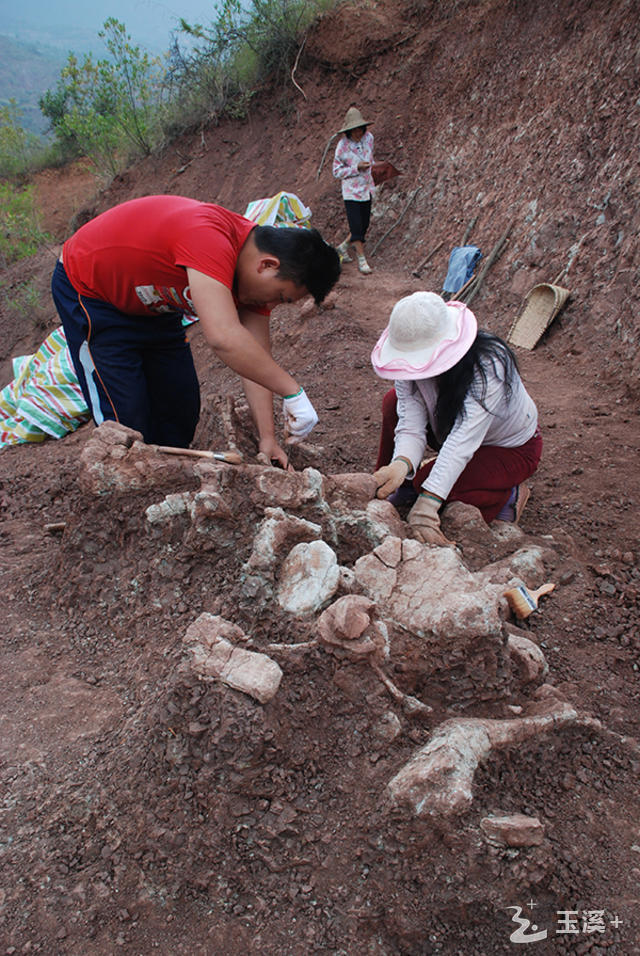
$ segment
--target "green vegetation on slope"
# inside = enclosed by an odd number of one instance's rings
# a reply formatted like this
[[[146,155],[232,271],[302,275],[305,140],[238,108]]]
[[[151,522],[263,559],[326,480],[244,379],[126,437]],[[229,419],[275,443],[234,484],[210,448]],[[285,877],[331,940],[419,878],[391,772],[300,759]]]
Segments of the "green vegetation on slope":
[[[44,147],[21,126],[20,102],[12,100],[0,109],[0,182],[16,185],[0,198],[0,227],[6,242],[0,251],[6,264],[33,252],[44,238],[39,228],[31,191],[22,185],[30,172],[45,165],[56,165],[84,155],[92,161],[99,176],[110,179],[138,157],[146,155],[189,128],[216,120],[224,115],[243,116],[257,87],[267,81],[285,88],[310,24],[336,0],[252,0],[248,4],[235,0],[222,0],[216,11],[216,20],[205,26],[181,21],[180,33],[167,59],[153,57],[133,42],[123,23],[109,17],[99,34],[108,54],[102,59],[88,53],[82,60],[70,52],[55,85],[40,98],[40,108],[54,136],[51,145]]]

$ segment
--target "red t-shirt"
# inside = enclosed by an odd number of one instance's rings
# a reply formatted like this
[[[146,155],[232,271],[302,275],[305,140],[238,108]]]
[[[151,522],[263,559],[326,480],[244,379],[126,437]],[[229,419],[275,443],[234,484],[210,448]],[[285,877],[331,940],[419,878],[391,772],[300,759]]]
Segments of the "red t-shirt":
[[[180,311],[196,315],[190,298],[186,268],[191,267],[217,280],[233,291],[234,276],[238,255],[255,223],[220,206],[177,196],[158,195],[128,201],[101,214],[83,226],[63,245],[64,268],[73,287],[82,295],[108,302],[125,314],[140,315]]]

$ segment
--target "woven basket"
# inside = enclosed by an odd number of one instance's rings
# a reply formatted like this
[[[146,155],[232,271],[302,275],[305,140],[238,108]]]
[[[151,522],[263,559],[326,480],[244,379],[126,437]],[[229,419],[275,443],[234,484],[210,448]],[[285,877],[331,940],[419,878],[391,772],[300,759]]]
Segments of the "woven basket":
[[[542,335],[563,307],[570,295],[570,290],[562,287],[546,283],[542,283],[534,286],[527,295],[525,301],[523,309],[512,325],[508,335],[507,340],[510,344],[530,350],[534,348]]]

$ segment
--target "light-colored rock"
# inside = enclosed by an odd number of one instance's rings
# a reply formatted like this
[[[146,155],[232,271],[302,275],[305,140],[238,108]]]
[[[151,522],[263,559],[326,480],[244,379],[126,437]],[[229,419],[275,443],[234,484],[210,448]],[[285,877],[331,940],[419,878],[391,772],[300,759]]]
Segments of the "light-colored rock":
[[[250,470],[255,482],[255,503],[263,506],[282,507],[289,510],[293,510],[314,504],[324,505],[323,487],[323,475],[314,468],[306,468],[301,472],[289,472],[274,468],[261,468],[255,467]]]
[[[196,492],[186,492],[168,494],[162,502],[149,506],[145,513],[149,524],[158,524],[168,522],[178,515],[188,514],[197,532],[203,533],[209,530],[212,522],[227,521],[233,517],[225,497],[216,491],[208,490],[203,490]]]
[[[540,845],[544,838],[544,827],[538,818],[517,813],[501,816],[490,815],[481,820],[480,826],[489,843],[498,846],[521,847]]]
[[[126,448],[131,448],[136,442],[144,448],[147,448],[143,441],[142,434],[117,422],[108,420],[99,425],[89,440],[98,442],[106,446],[122,446]]]
[[[320,641],[332,648],[339,648],[350,658],[372,657],[382,662],[388,655],[388,632],[383,623],[375,619],[375,607],[372,601],[362,595],[346,595],[339,599],[323,612],[317,623],[317,631]]]
[[[390,535],[400,537],[407,533],[408,526],[402,522],[393,506],[386,502],[376,502],[369,502],[365,510],[332,511],[329,517],[330,525],[333,531],[333,536],[338,543],[343,539],[347,539],[352,547],[354,542],[361,542],[361,551],[365,552],[382,544]]]
[[[487,580],[493,579],[498,580],[506,567],[513,577],[519,579],[519,583],[528,582],[528,586],[536,587],[546,579],[545,564],[545,556],[549,555],[549,551],[536,545],[529,545],[519,549],[501,561],[486,567],[483,571]]]
[[[394,568],[398,566],[402,559],[402,543],[401,539],[393,536],[388,536],[374,551],[375,556],[385,565],[390,568]]]
[[[204,612],[188,627],[182,642],[187,646],[198,644],[206,648],[210,648],[221,640],[225,640],[232,643],[239,640],[246,640],[246,636],[240,627],[220,616]]]
[[[240,481],[245,467],[212,460],[192,458],[190,462],[193,475],[200,479],[202,490],[227,496]]]
[[[191,511],[192,520],[197,532],[203,533],[210,530],[211,524],[233,519],[234,515],[229,505],[227,496],[217,491],[208,489],[202,489],[193,495],[193,505]]]
[[[147,490],[155,485],[165,485],[169,482],[182,483],[189,471],[183,458],[159,454],[154,446],[145,444],[140,433],[115,422],[107,421],[95,429],[84,448],[80,460],[79,482],[85,492],[94,495],[118,494],[129,491]]]
[[[449,548],[432,548],[407,539],[403,544],[403,561],[391,569],[374,553],[361,558],[355,563],[356,580],[376,604],[385,606],[385,618],[394,620],[415,634],[449,638],[456,634],[501,634],[502,622],[498,612],[499,588],[486,586],[485,582],[467,570],[456,552]]]
[[[518,524],[511,522],[507,522],[495,520],[491,523],[490,527],[495,538],[499,541],[514,547],[519,543],[525,540],[526,536]]]
[[[324,639],[330,636],[341,640],[352,641],[358,639],[371,624],[370,611],[374,606],[372,601],[362,596],[356,595],[350,595],[342,598],[337,601],[321,615],[318,621],[318,630]]]
[[[402,541],[402,557],[403,561],[409,561],[413,559],[420,558],[425,555],[425,546],[415,539],[410,538]]]
[[[318,308],[313,298],[308,296],[300,306],[298,310],[298,318],[306,318],[312,314],[316,313]]]
[[[354,572],[356,583],[367,593],[374,596],[376,602],[382,606],[386,606],[386,602],[392,594],[398,579],[398,573],[394,567],[390,567],[378,558],[374,550],[373,554],[367,555],[357,560],[355,565]]]
[[[379,739],[386,742],[391,742],[396,739],[402,732],[402,725],[400,720],[393,711],[386,711],[380,718],[374,728],[374,732]]]
[[[394,804],[408,806],[416,815],[433,814],[449,815],[462,812],[471,805],[473,777],[478,764],[489,759],[492,751],[521,743],[530,738],[576,722],[577,712],[568,704],[554,701],[544,713],[536,716],[502,720],[480,719],[454,719],[446,721],[435,731],[430,740],[393,778],[388,785],[389,796]]]
[[[538,645],[523,635],[510,631],[507,644],[509,653],[518,673],[520,680],[525,684],[544,679],[548,673],[549,668],[543,652]]]
[[[366,512],[368,517],[371,522],[380,529],[379,535],[380,543],[388,534],[403,539],[409,534],[409,525],[402,519],[393,505],[387,500],[374,499],[367,504]]]
[[[131,489],[136,490],[143,487],[144,478],[136,469],[126,467],[125,462],[129,450],[135,442],[141,444],[142,434],[112,421],[106,421],[94,431],[82,452],[80,459],[81,468],[79,477],[80,483],[84,490],[95,495],[99,495]]]
[[[354,510],[365,510],[368,504],[375,496],[377,484],[372,475],[367,473],[342,473],[328,476],[325,480],[325,496],[330,507],[341,510],[347,509]]]
[[[231,640],[246,640],[244,633],[235,625],[218,616],[204,613],[187,629],[183,642],[190,656],[192,669],[204,680],[217,679],[228,686],[244,693],[265,704],[277,694],[282,677],[282,671],[278,664],[265,654],[253,652],[234,645]]]
[[[276,695],[282,679],[282,671],[278,664],[266,655],[249,651],[243,648],[234,648],[231,656],[220,675],[220,679],[229,686],[253,697],[261,703],[266,703]]]
[[[319,540],[322,535],[322,529],[320,525],[286,514],[282,508],[265,508],[265,516],[259,526],[254,540],[252,552],[245,566],[245,570],[270,572],[284,553],[288,553],[294,545],[306,541]]]
[[[338,297],[338,292],[334,289],[327,294],[318,307],[322,311],[330,310],[335,308]]]
[[[190,514],[193,503],[193,494],[189,492],[168,494],[162,502],[150,505],[146,510],[145,514],[147,521],[151,524],[159,524],[172,520],[175,516],[183,514]]]
[[[286,558],[281,569],[277,595],[278,602],[283,609],[291,614],[306,615],[320,610],[336,593],[340,579],[340,575],[335,552],[323,541],[297,544]]]
[[[381,545],[355,561],[355,586],[374,601],[392,634],[391,659],[403,662],[397,683],[408,692],[417,686],[425,689],[420,693],[432,703],[438,700],[455,700],[458,706],[470,700],[497,700],[511,695],[516,674],[508,649],[505,622],[509,612],[503,592],[517,580],[507,560],[495,563],[480,571],[469,571],[458,549],[429,547],[412,538],[387,538]],[[539,549],[534,549],[533,562],[540,558]]]
[[[471,539],[475,541],[484,539],[488,541],[492,538],[492,531],[483,518],[480,510],[472,505],[457,501],[453,501],[444,507],[441,514],[441,524],[443,532],[448,539],[456,541],[460,538]]]

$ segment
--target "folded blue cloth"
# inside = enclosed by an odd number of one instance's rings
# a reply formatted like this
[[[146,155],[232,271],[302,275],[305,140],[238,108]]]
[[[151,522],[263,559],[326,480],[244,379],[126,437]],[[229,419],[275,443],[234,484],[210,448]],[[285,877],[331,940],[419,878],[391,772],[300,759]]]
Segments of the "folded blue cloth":
[[[454,247],[450,255],[447,275],[443,285],[443,292],[456,294],[472,276],[476,265],[482,255],[480,249],[474,246],[465,246],[463,247]]]

